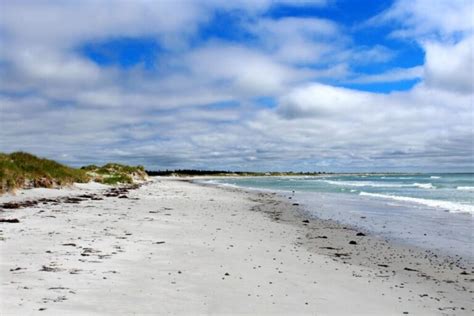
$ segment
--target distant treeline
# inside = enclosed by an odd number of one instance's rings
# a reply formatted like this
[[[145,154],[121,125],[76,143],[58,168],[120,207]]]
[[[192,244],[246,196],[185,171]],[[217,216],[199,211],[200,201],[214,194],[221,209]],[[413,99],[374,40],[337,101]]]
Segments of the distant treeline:
[[[176,170],[157,170],[159,171],[146,170],[146,173],[150,176],[312,176],[316,175],[327,174],[324,172],[256,172],[234,171],[212,170],[205,170],[183,169],[178,169]]]

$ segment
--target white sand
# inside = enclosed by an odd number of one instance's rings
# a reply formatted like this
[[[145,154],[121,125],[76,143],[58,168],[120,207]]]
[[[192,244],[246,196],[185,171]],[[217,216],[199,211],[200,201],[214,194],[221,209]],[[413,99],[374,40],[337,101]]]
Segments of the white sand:
[[[1,301],[0,310],[3,315],[27,315],[32,313],[64,315],[77,314],[85,315],[172,314],[270,314],[295,315],[302,314],[335,315],[400,315],[405,311],[417,315],[431,315],[437,311],[435,304],[425,300],[405,300],[401,303],[399,297],[407,297],[409,292],[422,289],[395,287],[401,282],[394,277],[388,280],[374,277],[354,275],[354,267],[311,252],[297,242],[304,232],[302,228],[272,221],[262,213],[249,210],[257,204],[249,194],[201,186],[171,179],[155,179],[153,183],[129,193],[129,199],[107,198],[100,201],[87,200],[79,204],[41,205],[29,208],[1,212],[1,218],[19,218],[20,224],[0,223],[0,255]],[[44,265],[54,271],[40,271]],[[0,203],[9,199],[1,197]]]

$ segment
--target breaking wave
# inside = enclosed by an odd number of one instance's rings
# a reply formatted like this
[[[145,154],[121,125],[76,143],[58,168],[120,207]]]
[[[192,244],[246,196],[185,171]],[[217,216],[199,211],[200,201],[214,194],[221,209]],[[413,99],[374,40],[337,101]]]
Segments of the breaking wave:
[[[470,186],[459,186],[455,189],[459,190],[464,191],[474,191],[474,187]]]
[[[382,187],[389,188],[395,188],[412,187],[416,187],[424,189],[435,189],[437,188],[430,183],[423,183],[403,184],[385,183],[381,183],[366,181],[344,181],[322,180],[317,180],[319,181],[323,181],[330,184],[342,186],[363,187],[377,187],[384,188]]]
[[[447,210],[450,212],[456,213],[457,212],[474,214],[474,205],[469,205],[447,201],[417,198],[400,196],[392,195],[380,194],[376,193],[360,192],[360,196],[368,196],[394,200],[415,203],[420,204],[431,207]]]

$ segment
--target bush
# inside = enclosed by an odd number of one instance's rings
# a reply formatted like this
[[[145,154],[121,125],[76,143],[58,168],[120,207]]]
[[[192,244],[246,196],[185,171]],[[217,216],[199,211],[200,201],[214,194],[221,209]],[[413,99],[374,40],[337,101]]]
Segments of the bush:
[[[124,175],[111,175],[113,176],[103,178],[100,182],[104,184],[113,185],[121,183],[127,183],[129,184],[133,182],[132,178],[130,176]]]

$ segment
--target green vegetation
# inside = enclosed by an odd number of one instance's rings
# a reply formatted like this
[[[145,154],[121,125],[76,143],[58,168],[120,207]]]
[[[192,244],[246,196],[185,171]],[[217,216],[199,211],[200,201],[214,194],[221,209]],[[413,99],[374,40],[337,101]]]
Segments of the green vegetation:
[[[141,181],[146,180],[147,176],[145,172],[144,167],[140,166],[130,166],[119,164],[113,163],[109,163],[101,167],[93,165],[86,166],[81,168],[83,170],[97,182],[112,185],[121,183],[125,183],[129,184],[135,181]]]
[[[0,193],[13,190],[20,188],[43,187],[49,188],[71,184],[75,182],[88,182],[90,179],[86,172],[83,170],[71,168],[51,160],[43,159],[27,153],[21,152],[15,152],[10,154],[6,154],[0,153]]]
[[[72,168],[51,160],[40,158],[24,152],[15,152],[10,154],[0,153],[0,194],[20,188],[28,188],[41,187],[48,188],[59,187],[72,184],[76,182],[81,183],[94,181],[109,185],[124,184],[130,184],[136,181],[146,180],[147,176],[143,167],[139,166],[135,167],[112,163],[107,164],[101,167],[92,165],[84,167],[80,169]]]

